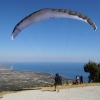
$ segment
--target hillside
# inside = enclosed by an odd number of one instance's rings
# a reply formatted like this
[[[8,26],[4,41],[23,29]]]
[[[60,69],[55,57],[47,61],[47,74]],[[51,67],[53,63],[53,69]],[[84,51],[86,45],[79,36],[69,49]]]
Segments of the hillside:
[[[46,73],[31,71],[24,71],[14,70],[10,67],[6,67],[2,66],[1,68],[0,66],[0,91],[5,91],[14,90],[18,90],[24,88],[31,87],[48,86],[54,83],[54,75],[48,74],[50,73]],[[62,78],[64,83],[69,82],[67,81],[72,81],[72,79],[64,78],[64,77]]]

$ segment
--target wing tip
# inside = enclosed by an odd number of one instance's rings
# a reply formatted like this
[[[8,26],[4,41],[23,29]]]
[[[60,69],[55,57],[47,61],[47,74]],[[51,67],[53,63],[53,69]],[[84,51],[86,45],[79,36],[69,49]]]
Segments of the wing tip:
[[[14,38],[15,37],[11,36],[11,40],[14,40]]]
[[[95,32],[97,30],[97,26],[94,30]]]

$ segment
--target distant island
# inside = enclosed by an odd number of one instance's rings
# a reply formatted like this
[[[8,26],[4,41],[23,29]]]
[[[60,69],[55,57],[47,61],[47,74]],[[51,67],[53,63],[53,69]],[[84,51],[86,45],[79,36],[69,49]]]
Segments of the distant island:
[[[0,65],[0,91],[5,91],[18,90],[24,88],[38,87],[43,86],[51,86],[49,85],[54,84],[54,75],[52,75],[48,73],[43,72],[29,71],[15,70],[10,66],[6,66]],[[66,83],[69,81],[74,81],[73,79],[69,79],[69,78],[62,77],[63,82]]]

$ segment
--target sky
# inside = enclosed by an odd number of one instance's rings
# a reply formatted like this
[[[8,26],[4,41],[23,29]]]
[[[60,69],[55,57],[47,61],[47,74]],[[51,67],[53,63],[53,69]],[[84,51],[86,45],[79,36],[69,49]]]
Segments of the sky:
[[[94,61],[98,63],[100,63],[100,16],[100,1],[98,0],[0,0],[0,62],[29,62],[33,61],[34,62],[53,62],[51,61],[56,62],[54,61],[61,62],[88,62],[89,60]],[[25,17],[34,12],[44,8],[51,8],[68,9],[83,13],[93,20],[97,27],[97,29],[95,32],[93,29],[90,25],[84,22],[78,20],[70,19],[66,18],[66,19],[63,18],[46,20],[44,21],[38,22],[22,30],[18,36],[13,40],[11,40],[11,35],[14,28],[17,23]]]

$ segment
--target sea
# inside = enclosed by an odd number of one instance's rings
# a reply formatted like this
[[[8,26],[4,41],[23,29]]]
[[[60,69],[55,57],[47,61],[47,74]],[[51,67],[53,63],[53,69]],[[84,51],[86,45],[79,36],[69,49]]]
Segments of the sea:
[[[41,72],[49,73],[53,75],[57,73],[58,73],[62,76],[67,78],[74,79],[77,77],[75,76],[81,76],[82,74],[83,78],[84,83],[85,82],[89,81],[88,80],[89,73],[84,72],[84,65],[87,63],[81,62],[5,62],[7,63],[2,63],[7,66],[12,66],[13,69],[16,70],[30,71]]]

